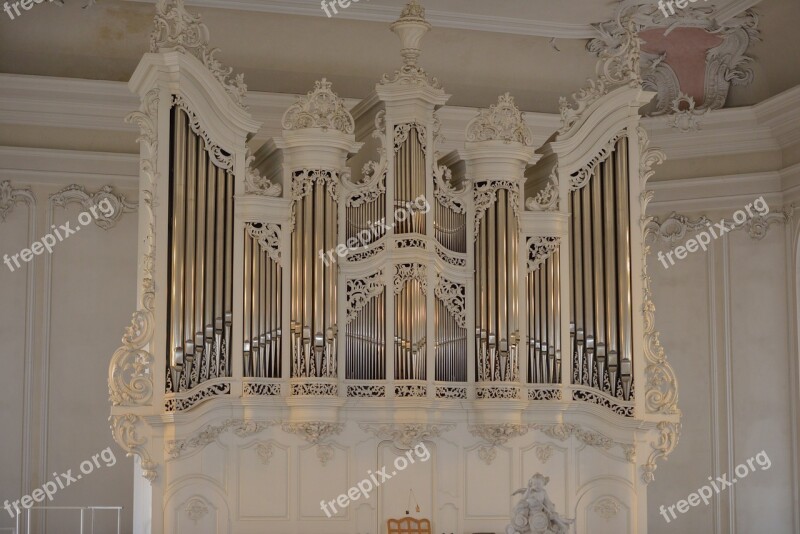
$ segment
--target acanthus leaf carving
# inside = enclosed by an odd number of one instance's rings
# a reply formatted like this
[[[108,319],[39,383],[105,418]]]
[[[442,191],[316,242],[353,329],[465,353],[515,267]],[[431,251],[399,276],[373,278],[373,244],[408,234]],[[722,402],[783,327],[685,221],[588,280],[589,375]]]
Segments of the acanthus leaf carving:
[[[497,201],[497,190],[502,189],[508,190],[509,196],[509,201],[517,219],[519,219],[520,213],[520,195],[519,186],[517,182],[513,180],[498,179],[496,180],[483,180],[474,184],[474,205],[475,209],[474,230],[474,240],[479,234],[480,225],[488,208]]]
[[[140,131],[139,142],[141,149],[140,170],[142,177],[140,185],[146,229],[144,255],[142,259],[139,309],[133,313],[131,323],[125,330],[122,340],[123,345],[116,350],[109,365],[109,399],[113,406],[145,406],[151,404],[153,389],[153,367],[154,359],[150,347],[155,327],[155,230],[156,222],[155,211],[157,183],[160,177],[156,169],[158,154],[157,131],[156,127],[159,93],[157,89],[151,89],[143,98],[140,109],[126,116],[126,122],[138,124]]]
[[[527,199],[525,205],[528,210],[535,211],[559,211],[559,195],[558,164],[554,165],[543,189],[538,192],[535,196]]]
[[[437,283],[434,292],[435,296],[440,300],[460,328],[467,329],[467,323],[466,286],[449,280],[440,274],[437,274]]]
[[[358,208],[362,205],[376,201],[386,190],[386,178],[388,166],[388,160],[386,148],[386,137],[385,110],[380,110],[375,117],[375,129],[372,133],[372,137],[378,140],[380,145],[377,149],[379,157],[379,162],[371,161],[365,163],[362,169],[363,178],[361,182],[354,184],[346,199],[346,207]]]
[[[261,175],[260,171],[252,165],[256,157],[251,155],[248,148],[246,163],[245,192],[247,194],[271,197],[280,197],[283,190],[281,184],[277,183],[273,184],[271,180]]]
[[[426,440],[439,437],[444,433],[455,428],[455,424],[415,424],[417,423],[399,424],[359,423],[361,429],[369,432],[379,439],[393,441],[396,447],[403,450],[411,449],[416,445]]]
[[[7,216],[13,209],[17,203],[26,203],[29,207],[35,205],[35,199],[29,187],[16,189],[12,187],[9,180],[5,180],[0,183],[0,222],[4,222]]]
[[[281,247],[281,228],[279,224],[269,223],[258,223],[250,222],[246,224],[248,235],[257,241],[263,251],[267,253],[274,262],[281,265],[282,256]]]
[[[210,36],[207,26],[201,22],[201,16],[191,14],[185,9],[184,0],[158,0],[156,4],[156,14],[154,18],[154,29],[150,36],[150,53],[156,53],[174,50],[193,56],[201,62],[219,82],[235,103],[244,109],[243,99],[247,91],[243,74],[239,74],[230,79],[233,69],[224,67],[215,56],[219,49],[209,47]]]
[[[145,424],[141,417],[137,415],[128,413],[120,415],[111,415],[109,418],[112,435],[115,440],[126,452],[129,457],[138,455],[143,477],[152,483],[158,478],[157,465],[151,458],[145,446],[148,438],[140,437],[136,427]]]
[[[535,272],[560,246],[560,237],[539,237],[528,238],[527,243],[528,252],[527,267],[528,272]]]
[[[230,431],[240,438],[245,438],[261,432],[272,426],[279,424],[275,421],[259,421],[236,419],[228,419],[217,425],[208,425],[195,435],[189,438],[170,440],[165,442],[165,452],[170,460],[174,460],[191,451],[196,449],[201,450],[218,439],[223,434]]]
[[[344,429],[345,425],[341,423],[315,422],[305,422],[303,423],[283,423],[282,428],[284,432],[294,434],[299,436],[309,443],[316,446],[317,452],[317,456],[321,464],[324,466],[334,457],[334,449],[326,440],[330,437],[340,434]]]
[[[416,280],[420,283],[423,294],[427,294],[427,270],[425,265],[413,263],[414,264],[400,264],[395,267],[394,286],[394,290],[395,294],[400,294],[402,291],[406,283],[412,280]]]
[[[652,450],[648,458],[647,463],[642,466],[642,480],[647,485],[655,479],[654,473],[657,468],[656,461],[660,458],[668,459],[669,454],[674,450],[677,445],[680,436],[681,426],[679,422],[663,421],[658,423],[657,428],[659,432],[659,441],[651,443]]]
[[[347,304],[345,325],[356,319],[361,310],[374,298],[378,296],[385,288],[385,284],[383,272],[379,272],[364,278],[353,279],[347,280],[346,289],[346,296]]]
[[[319,128],[325,131],[331,129],[347,134],[353,134],[355,130],[355,124],[352,116],[347,110],[342,99],[331,90],[331,83],[325,77],[320,80],[316,81],[314,89],[304,96],[298,97],[297,102],[291,105],[284,114],[282,120],[282,128],[289,130],[295,130],[309,128]]]
[[[499,140],[505,143],[519,143],[525,146],[531,146],[533,142],[531,130],[525,122],[524,115],[517,107],[514,102],[514,98],[508,92],[499,97],[497,104],[491,105],[489,109],[480,110],[479,115],[471,120],[467,127],[466,134],[467,141],[472,142]]]

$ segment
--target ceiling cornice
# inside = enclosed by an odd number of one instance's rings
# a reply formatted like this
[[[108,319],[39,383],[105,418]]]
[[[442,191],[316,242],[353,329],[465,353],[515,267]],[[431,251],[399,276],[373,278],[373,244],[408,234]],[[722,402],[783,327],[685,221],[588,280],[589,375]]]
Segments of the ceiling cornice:
[[[458,11],[445,11],[426,9],[426,19],[436,27],[565,39],[590,39],[598,37],[599,33],[590,23],[582,24],[550,21],[519,17],[508,17],[490,16],[483,14],[470,14]],[[186,0],[187,5],[222,9],[306,16],[325,17],[318,0]],[[362,0],[357,9],[346,9],[339,12],[335,18],[390,23],[396,20],[400,11],[397,6],[387,6],[367,3],[369,0]],[[761,0],[734,0],[710,15],[720,23],[724,22],[759,3]],[[132,2],[154,3],[154,0],[127,0]]]
[[[20,75],[0,74],[0,125],[24,125],[135,133],[135,127],[124,122],[124,117],[139,107],[138,98],[129,92],[125,83]],[[714,157],[782,149],[800,142],[800,133],[796,126],[800,121],[800,85],[754,106],[716,110],[706,117],[700,132],[681,133],[668,126],[664,117],[646,118],[641,121],[650,134],[653,145],[663,148],[671,160],[701,157]],[[264,141],[280,134],[282,113],[296,100],[296,95],[251,92],[246,101],[253,116],[264,124],[256,139]],[[446,106],[437,112],[442,122],[442,132],[447,140],[439,150],[443,154],[462,147],[466,125],[479,111],[474,108]],[[553,114],[526,112],[525,118],[538,146],[560,126],[560,116]],[[349,110],[360,101],[353,99],[344,99]]]
[[[454,11],[442,11],[426,9],[426,18],[434,27],[481,31],[553,38],[586,39],[597,37],[599,33],[589,24],[578,24],[546,21],[526,18],[513,18],[470,14]],[[318,0],[187,0],[185,4],[201,7],[295,15],[325,17]],[[400,7],[370,4],[363,0],[356,9],[341,10],[335,18],[376,22],[394,22],[400,14]],[[154,3],[153,0],[127,0],[137,2]]]

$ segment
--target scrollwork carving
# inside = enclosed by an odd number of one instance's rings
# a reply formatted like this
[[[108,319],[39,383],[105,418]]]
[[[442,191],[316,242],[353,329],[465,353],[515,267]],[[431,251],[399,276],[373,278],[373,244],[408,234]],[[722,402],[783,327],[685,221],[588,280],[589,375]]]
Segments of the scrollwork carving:
[[[466,313],[466,286],[449,280],[444,277],[440,274],[437,274],[437,283],[434,292],[435,296],[441,301],[447,310],[454,319],[460,328],[467,328]]]
[[[144,255],[142,259],[139,308],[132,316],[131,324],[125,330],[122,340],[123,345],[114,352],[109,365],[109,399],[113,406],[142,406],[151,404],[153,389],[153,372],[152,367],[154,360],[150,347],[154,331],[155,273],[155,205],[157,198],[155,193],[159,175],[155,168],[158,154],[157,131],[156,127],[159,96],[158,90],[154,89],[146,93],[139,110],[128,115],[125,122],[138,124],[140,130],[139,143],[141,147],[140,169],[143,179],[140,187],[144,205],[144,214],[146,229]]]
[[[368,304],[370,300],[378,296],[384,290],[385,284],[382,270],[366,278],[352,279],[347,281],[346,289],[347,307],[345,325],[356,319],[361,310]]]
[[[243,74],[239,74],[229,79],[233,69],[224,67],[215,57],[219,49],[209,47],[210,36],[207,26],[201,22],[201,16],[192,14],[186,11],[183,0],[158,0],[156,4],[156,14],[154,20],[154,29],[150,36],[150,53],[156,53],[174,50],[193,56],[201,62],[219,82],[236,104],[244,109],[243,99],[247,91]]]
[[[552,169],[544,188],[538,192],[535,196],[526,200],[526,209],[533,211],[559,211],[559,192],[558,169],[557,163]]]
[[[478,451],[479,457],[482,460],[489,466],[496,457],[496,447],[503,445],[513,438],[521,436],[525,434],[529,431],[529,425],[509,423],[501,424],[482,424],[469,426],[468,430],[472,435],[485,441],[488,445],[481,446]]]
[[[320,128],[324,131],[331,129],[347,134],[353,134],[355,129],[353,117],[346,109],[343,101],[331,89],[331,83],[324,78],[315,82],[315,88],[305,96],[299,97],[297,101],[288,108],[283,117],[282,122],[283,129],[294,130],[308,128]]]
[[[372,133],[372,137],[378,140],[380,144],[378,148],[379,162],[370,161],[365,164],[362,169],[363,178],[349,195],[345,202],[347,207],[356,208],[366,203],[375,202],[386,190],[386,177],[388,166],[388,160],[386,148],[386,138],[385,131],[386,127],[384,110],[380,110],[375,116],[375,129]]]
[[[111,186],[104,186],[94,194],[87,193],[84,187],[77,184],[73,184],[51,195],[50,200],[53,205],[62,207],[72,203],[80,203],[87,212],[94,207],[92,215],[97,214],[94,218],[95,225],[107,231],[117,223],[124,213],[135,212],[137,208],[137,202],[128,201],[124,195],[115,194]],[[110,205],[111,209],[109,215],[95,207],[104,201]]]
[[[246,194],[270,197],[280,197],[282,193],[282,186],[277,183],[273,184],[270,180],[262,176],[259,170],[252,165],[256,157],[251,155],[248,148],[246,163],[247,170],[245,180],[245,192]]]
[[[524,120],[524,115],[517,107],[514,102],[514,98],[508,92],[499,97],[497,104],[491,105],[489,109],[480,110],[478,117],[473,118],[467,126],[466,135],[466,140],[471,142],[500,140],[506,143],[516,142],[526,146],[532,146],[532,134]]]
[[[281,230],[280,225],[271,223],[256,223],[250,222],[245,225],[249,236],[256,240],[263,251],[267,253],[272,260],[277,264],[281,264]]]
[[[413,279],[420,283],[423,294],[427,294],[427,266],[414,263],[415,264],[400,264],[395,267],[394,286],[394,290],[395,294],[400,294],[402,291],[405,284]]]
[[[157,468],[157,464],[153,462],[145,446],[147,442],[147,438],[140,437],[137,430],[137,426],[145,424],[140,416],[133,414],[124,414],[120,415],[113,415],[109,417],[112,435],[115,440],[126,452],[128,456],[138,456],[140,460],[140,465],[143,477],[152,483],[158,478]]]
[[[399,151],[402,146],[408,138],[408,136],[412,128],[416,130],[419,143],[420,143],[423,153],[427,153],[427,135],[425,126],[416,122],[412,122],[410,123],[403,123],[395,126],[394,137],[394,148],[395,152]]]
[[[664,421],[658,423],[657,428],[660,433],[658,442],[651,442],[652,451],[648,457],[647,463],[642,466],[642,480],[647,485],[655,479],[654,473],[657,468],[656,461],[660,458],[668,459],[669,454],[674,450],[677,445],[679,439],[681,428],[681,424],[676,422]]]
[[[277,421],[257,421],[237,419],[228,419],[217,425],[209,425],[204,428],[194,436],[190,438],[171,440],[165,442],[165,452],[170,459],[174,460],[191,451],[196,449],[200,450],[214,442],[223,434],[227,432],[232,432],[240,438],[245,438],[261,432],[268,428],[277,424]]]
[[[528,254],[527,265],[528,272],[535,272],[560,246],[560,237],[530,237],[527,241]]]
[[[596,431],[583,428],[579,425],[571,423],[547,424],[535,424],[530,425],[531,430],[537,430],[542,432],[548,436],[559,441],[565,441],[570,438],[574,437],[586,445],[596,448],[607,450],[617,447],[622,451],[627,461],[633,463],[635,462],[635,456],[630,453],[633,445],[616,441]]]
[[[441,436],[443,433],[454,429],[456,425],[452,424],[389,424],[367,423],[359,423],[361,429],[369,432],[377,438],[383,440],[391,440],[397,448],[404,450],[410,449],[419,443],[428,440]]]
[[[474,240],[479,234],[480,225],[486,211],[493,203],[497,202],[497,191],[500,189],[506,189],[509,194],[511,206],[517,218],[520,216],[520,197],[519,186],[514,180],[507,180],[500,179],[496,180],[489,180],[476,183],[474,187],[474,205],[475,209],[474,232]]]
[[[212,162],[218,167],[225,170],[233,170],[233,156],[222,148],[212,140],[210,135],[202,123],[199,117],[189,105],[184,98],[179,95],[173,95],[173,105],[183,110],[189,119],[189,124],[192,131],[203,139],[204,143],[204,147]]]
[[[593,175],[598,165],[606,160],[611,155],[618,140],[626,133],[622,130],[610,138],[607,142],[597,153],[593,158],[570,177],[570,185],[569,190],[574,191],[579,190],[588,184]]]
[[[17,203],[26,203],[29,207],[35,205],[35,199],[29,187],[16,189],[11,186],[10,181],[6,180],[0,183],[0,222],[4,222],[7,216],[13,209]]]
[[[304,423],[283,423],[282,428],[284,432],[294,434],[299,436],[309,443],[316,446],[318,459],[323,466],[327,464],[333,457],[334,451],[333,447],[324,441],[329,437],[340,434],[344,429],[345,425],[340,423],[312,422],[306,422]]]

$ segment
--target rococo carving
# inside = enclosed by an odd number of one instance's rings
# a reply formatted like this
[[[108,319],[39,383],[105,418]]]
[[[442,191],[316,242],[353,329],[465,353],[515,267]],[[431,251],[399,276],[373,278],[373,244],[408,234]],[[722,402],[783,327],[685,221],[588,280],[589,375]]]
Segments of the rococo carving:
[[[51,203],[55,206],[65,206],[71,203],[80,203],[86,211],[94,207],[96,215],[93,219],[96,225],[105,230],[112,228],[125,213],[137,211],[137,203],[128,201],[125,196],[115,194],[111,186],[104,186],[97,192],[93,194],[88,194],[83,186],[73,184],[50,196]],[[108,214],[104,211],[96,208],[101,202],[105,202],[111,206]]]
[[[274,262],[281,264],[281,229],[279,224],[267,223],[258,223],[250,222],[246,224],[249,237],[256,239],[262,250],[265,251]]]
[[[201,22],[201,16],[192,14],[186,11],[183,0],[158,0],[156,6],[156,14],[154,20],[155,27],[150,37],[150,52],[155,53],[175,50],[193,56],[201,62],[221,84],[237,105],[244,108],[243,98],[246,94],[247,87],[244,83],[244,74],[238,74],[233,79],[229,79],[233,68],[225,68],[214,56],[220,50],[209,46],[209,32],[207,26]]]
[[[282,428],[284,432],[298,435],[308,442],[316,446],[318,459],[323,466],[333,458],[334,451],[332,446],[324,441],[329,437],[340,434],[344,429],[345,424],[337,423],[315,422],[306,422],[304,423],[283,423]]]
[[[4,222],[7,216],[13,209],[17,203],[26,203],[29,207],[35,205],[35,199],[29,187],[16,189],[11,186],[10,181],[6,180],[0,183],[0,222]]]
[[[455,428],[455,424],[389,424],[367,423],[359,423],[361,429],[369,432],[379,439],[393,441],[395,446],[400,449],[410,449],[421,442],[427,440],[438,437],[443,433]]]
[[[324,131],[331,129],[347,134],[353,134],[355,129],[353,117],[346,109],[344,103],[331,89],[331,83],[325,78],[315,82],[315,88],[305,96],[299,97],[297,101],[288,108],[283,117],[282,122],[283,129],[294,130],[308,128],[320,128]]]
[[[437,274],[437,283],[434,292],[435,296],[441,301],[447,310],[454,319],[460,328],[467,328],[467,323],[466,312],[467,308],[466,301],[466,286],[449,280],[440,274]]]
[[[139,143],[141,148],[140,169],[142,177],[140,181],[140,194],[144,204],[145,233],[139,293],[139,309],[133,314],[132,319],[122,338],[123,345],[113,353],[109,367],[109,398],[113,406],[138,406],[151,404],[153,389],[153,366],[154,358],[149,348],[154,332],[155,272],[155,223],[156,185],[159,178],[156,165],[158,157],[157,128],[158,90],[153,89],[146,94],[139,111],[134,112],[126,117],[126,122],[136,123],[140,129]]]
[[[749,85],[753,79],[753,70],[748,66],[752,59],[745,54],[751,43],[759,40],[758,16],[753,9],[748,9],[726,20],[720,24],[715,17],[715,9],[707,6],[689,6],[666,18],[657,3],[639,0],[634,2],[620,2],[614,18],[609,21],[594,25],[601,35],[587,45],[588,50],[601,58],[622,48],[640,32],[655,28],[663,28],[668,31],[676,27],[699,28],[720,37],[723,42],[706,52],[705,61],[703,104],[695,109],[693,99],[681,91],[679,79],[665,56],[641,51],[641,87],[657,93],[651,115],[673,115],[668,123],[684,132],[699,129],[698,121],[708,110],[719,109],[724,106],[731,85]],[[688,109],[678,106],[682,101],[689,105]]]
[[[158,478],[157,465],[151,458],[145,446],[147,442],[147,438],[140,437],[137,431],[137,426],[144,424],[143,420],[135,414],[111,415],[110,418],[112,435],[117,443],[125,450],[128,456],[138,456],[140,460],[140,465],[143,477],[152,483]]]
[[[497,104],[491,105],[489,109],[480,110],[478,117],[473,118],[467,126],[466,140],[472,142],[500,140],[506,143],[516,142],[526,146],[532,146],[532,134],[525,122],[523,114],[514,103],[514,99],[508,92],[499,97]]]
[[[179,458],[186,453],[195,449],[199,450],[216,441],[220,435],[230,431],[239,437],[244,438],[261,432],[269,427],[277,424],[277,421],[256,421],[236,419],[224,420],[220,425],[208,425],[191,438],[171,440],[165,442],[165,452],[170,459],[174,460]]]
[[[347,280],[346,291],[347,307],[345,325],[355,320],[361,310],[368,304],[370,300],[378,296],[384,289],[385,285],[383,272],[381,271],[365,278]]]
[[[560,246],[560,237],[532,237],[527,240],[528,255],[527,264],[527,272],[533,272],[539,269],[545,262]]]

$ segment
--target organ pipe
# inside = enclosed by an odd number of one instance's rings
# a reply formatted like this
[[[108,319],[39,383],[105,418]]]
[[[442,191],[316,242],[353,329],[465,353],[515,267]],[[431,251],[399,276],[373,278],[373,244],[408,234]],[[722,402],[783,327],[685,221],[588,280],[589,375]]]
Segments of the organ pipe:
[[[569,230],[573,254],[571,259],[570,282],[573,297],[570,307],[571,351],[574,365],[573,383],[595,388],[628,401],[631,397],[632,364],[631,248],[627,138],[617,140],[613,151],[607,159],[597,165],[582,188],[570,192],[569,204],[572,216]]]
[[[230,375],[229,360],[232,322],[233,214],[233,178],[230,171],[220,168],[207,152],[204,140],[192,131],[187,113],[175,105],[171,113],[170,188],[170,258],[168,278],[170,287],[168,309],[172,327],[169,332],[170,366],[167,378],[167,390],[174,393],[188,390],[209,379]]]
[[[337,343],[337,308],[335,303],[338,267],[335,261],[321,259],[320,254],[335,249],[338,243],[338,203],[332,196],[331,189],[338,179],[338,173],[323,170],[319,171],[297,171],[292,176],[296,183],[306,181],[306,187],[297,187],[305,193],[294,200],[293,206],[296,227],[292,237],[292,276],[293,300],[291,312],[291,327],[293,363],[292,376],[304,378],[332,378],[336,376]]]
[[[476,315],[476,327],[477,369],[479,381],[515,381],[517,372],[518,308],[514,303],[518,298],[516,291],[519,273],[517,240],[519,239],[518,222],[512,204],[512,196],[507,189],[500,187],[496,193],[496,200],[487,207],[478,229],[478,238],[475,246],[477,310]]]
[[[243,340],[244,376],[260,378],[281,378],[281,347],[282,333],[280,324],[282,268],[279,262],[275,260],[260,242],[259,236],[264,232],[275,231],[274,225],[267,225],[260,223],[246,223],[244,238],[244,252],[245,256],[243,278],[244,283],[243,304],[244,311]]]

